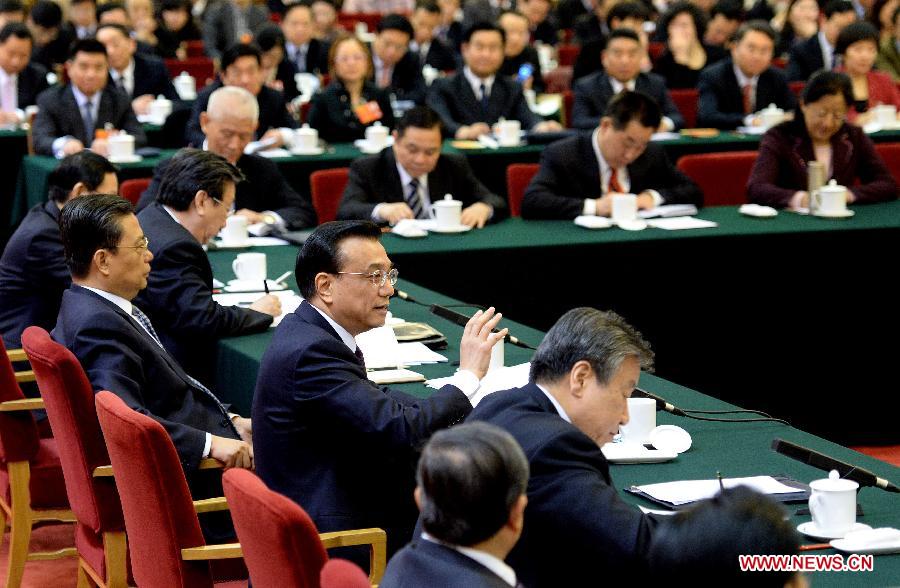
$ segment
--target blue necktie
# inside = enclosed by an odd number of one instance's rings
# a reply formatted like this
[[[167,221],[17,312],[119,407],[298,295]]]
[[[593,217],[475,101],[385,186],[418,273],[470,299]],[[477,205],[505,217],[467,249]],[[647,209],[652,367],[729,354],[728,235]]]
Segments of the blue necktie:
[[[419,185],[418,179],[414,178],[408,183],[409,190],[406,196],[407,203],[412,211],[415,219],[422,217],[423,207],[418,193]]]
[[[90,147],[94,137],[94,128],[95,124],[93,115],[92,100],[85,101],[83,108],[83,122],[87,139],[85,147]]]
[[[488,111],[489,94],[488,96],[486,85],[483,82],[480,86],[481,97],[480,102],[482,110],[486,114]]]

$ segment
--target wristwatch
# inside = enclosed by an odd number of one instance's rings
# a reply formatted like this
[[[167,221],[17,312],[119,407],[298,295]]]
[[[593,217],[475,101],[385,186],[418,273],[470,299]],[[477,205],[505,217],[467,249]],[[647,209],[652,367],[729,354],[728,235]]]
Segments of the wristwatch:
[[[276,218],[273,214],[267,213],[262,215],[263,222],[267,225],[272,225],[276,224]]]

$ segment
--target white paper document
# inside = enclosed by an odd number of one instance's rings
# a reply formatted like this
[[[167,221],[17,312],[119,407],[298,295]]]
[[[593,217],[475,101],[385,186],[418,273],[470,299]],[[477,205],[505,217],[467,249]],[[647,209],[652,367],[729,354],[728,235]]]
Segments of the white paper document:
[[[410,370],[409,369],[391,369],[368,371],[367,376],[369,380],[377,384],[405,383],[423,381],[425,380],[424,375]]]
[[[676,505],[682,505],[713,497],[720,492],[720,485],[717,479],[709,480],[688,480],[653,484],[637,486],[637,489],[651,496],[656,499]],[[728,489],[740,486],[746,486],[763,494],[774,494],[797,493],[798,489],[784,484],[769,476],[753,476],[755,477],[732,478],[726,478],[721,481],[724,487]]]
[[[447,362],[447,358],[442,355],[431,350],[423,344],[418,342],[402,343],[398,342],[391,326],[383,326],[362,333],[356,337],[356,341],[364,355],[367,369],[371,370],[432,363]]]
[[[528,383],[530,367],[530,363],[524,363],[518,365],[494,369],[488,372],[480,382],[479,395],[482,395],[494,392],[523,386]],[[426,383],[430,388],[438,389],[451,382],[451,377],[430,379]]]
[[[694,229],[713,228],[719,225],[714,222],[687,216],[684,217],[662,218],[648,220],[647,224],[652,227],[667,230],[679,230]]]
[[[667,205],[662,205],[652,208],[638,211],[638,217],[645,219],[660,217],[661,218],[689,216],[697,215],[698,211],[697,207],[692,204],[671,204]]]
[[[244,293],[229,293],[213,294],[214,301],[223,306],[237,306],[248,307],[257,300],[266,294],[259,292],[248,292]],[[296,310],[304,299],[292,290],[283,290],[270,293],[280,299],[282,310],[282,314],[276,317],[270,327],[275,327],[280,323],[284,316]]]

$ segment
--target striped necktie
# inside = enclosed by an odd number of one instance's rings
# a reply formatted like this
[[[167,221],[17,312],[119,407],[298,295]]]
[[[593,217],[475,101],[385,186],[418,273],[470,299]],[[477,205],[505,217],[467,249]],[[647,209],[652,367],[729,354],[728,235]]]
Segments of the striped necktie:
[[[412,211],[415,218],[422,218],[423,209],[421,199],[419,195],[419,182],[417,178],[412,178],[408,185],[408,192],[406,195],[406,201]]]

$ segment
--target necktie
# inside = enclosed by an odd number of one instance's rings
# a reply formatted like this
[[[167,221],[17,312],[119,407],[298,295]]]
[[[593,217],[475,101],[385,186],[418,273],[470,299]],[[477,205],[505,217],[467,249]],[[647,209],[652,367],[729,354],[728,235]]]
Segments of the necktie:
[[[354,353],[357,358],[362,366],[365,368],[365,361],[363,353],[360,348],[357,344],[357,347]]]
[[[125,84],[124,77],[120,76],[119,77],[116,81],[116,86],[121,92],[127,96],[128,94],[127,88],[126,88]]]
[[[480,88],[480,102],[482,110],[487,114],[488,107],[489,97],[485,83],[481,83]]]
[[[203,393],[218,407],[234,432],[237,433],[225,407],[211,391],[198,381],[185,372],[184,373],[190,384]],[[162,350],[167,353],[149,319],[144,313],[135,306],[132,306],[132,315],[145,331]]]
[[[89,147],[94,137],[94,128],[95,124],[93,114],[92,99],[85,102],[83,109],[83,122],[85,130],[86,143],[86,147]]]
[[[391,85],[391,70],[386,66],[382,66],[378,84],[380,88],[385,88]]]
[[[7,112],[11,112],[15,111],[17,107],[16,92],[15,84],[12,78],[8,78],[2,89],[2,94],[0,94],[0,110]]]
[[[752,97],[752,84],[747,84],[742,87],[743,110],[745,114],[749,114],[753,112]]]
[[[307,49],[302,48],[298,48],[296,52],[296,66],[298,72],[307,72]]]
[[[611,173],[608,185],[608,189],[607,192],[623,193],[625,192],[618,180],[617,174],[617,170],[615,168],[611,168]]]
[[[418,193],[419,187],[418,179],[414,178],[408,183],[408,192],[406,195],[406,201],[413,213],[415,218],[420,218],[423,211],[422,203]]]

